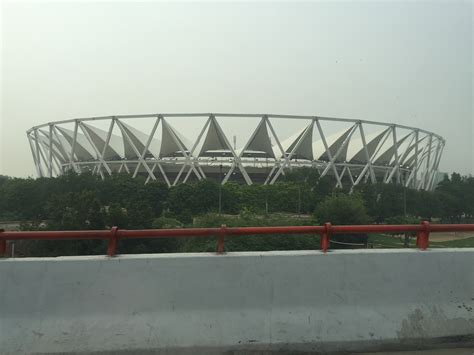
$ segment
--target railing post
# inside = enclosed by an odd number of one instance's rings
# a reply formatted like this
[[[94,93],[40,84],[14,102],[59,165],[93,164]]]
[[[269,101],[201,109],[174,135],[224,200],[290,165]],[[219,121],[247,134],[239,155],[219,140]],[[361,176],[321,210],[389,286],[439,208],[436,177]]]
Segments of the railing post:
[[[2,239],[0,241],[0,257],[6,257],[6,240]],[[0,233],[4,232],[4,229],[0,229]]]
[[[222,224],[218,234],[217,242],[216,251],[217,254],[221,254],[224,253],[224,242],[226,225],[224,224]]]
[[[321,235],[320,240],[320,248],[322,252],[326,253],[329,248],[329,242],[331,230],[331,223],[328,222],[324,224],[324,231]]]
[[[427,221],[422,221],[421,223],[423,227],[422,231],[419,231],[417,234],[416,244],[419,249],[421,250],[425,250],[429,247],[429,243],[430,223]]]
[[[108,241],[108,246],[107,255],[110,257],[112,257],[116,255],[116,251],[118,242],[118,227],[115,226],[111,228],[111,235]]]

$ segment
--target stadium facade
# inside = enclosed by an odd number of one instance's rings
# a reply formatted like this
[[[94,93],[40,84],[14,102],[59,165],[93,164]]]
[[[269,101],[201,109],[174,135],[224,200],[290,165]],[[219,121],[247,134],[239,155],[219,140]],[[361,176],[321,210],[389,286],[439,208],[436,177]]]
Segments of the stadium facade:
[[[441,136],[422,129],[387,123],[327,117],[262,114],[153,114],[82,118],[48,123],[28,129],[27,134],[38,177],[54,177],[72,169],[79,173],[88,171],[103,177],[118,173],[127,173],[133,176],[144,175],[147,180],[161,180],[170,186],[185,182],[207,178],[218,180],[223,184],[229,181],[237,181],[248,184],[256,183],[273,184],[290,170],[306,167],[317,169],[321,176],[332,176],[336,186],[353,186],[368,182],[396,183],[417,189],[431,190],[435,186],[438,168],[446,141]]]

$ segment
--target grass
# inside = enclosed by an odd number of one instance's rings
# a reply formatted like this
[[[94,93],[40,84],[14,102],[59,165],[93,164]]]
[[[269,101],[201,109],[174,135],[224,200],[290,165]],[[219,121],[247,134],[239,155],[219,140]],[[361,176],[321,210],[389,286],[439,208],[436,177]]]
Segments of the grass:
[[[448,241],[440,242],[430,242],[430,247],[446,247],[465,248],[474,247],[474,237],[470,237],[470,238],[461,239]]]
[[[388,236],[390,235],[377,234],[373,234],[369,236],[369,245],[372,244],[374,248],[404,248],[403,238]],[[465,248],[474,247],[474,236],[469,238],[447,241],[438,242],[430,241],[430,248]],[[416,246],[416,238],[410,238],[409,247],[414,249]]]

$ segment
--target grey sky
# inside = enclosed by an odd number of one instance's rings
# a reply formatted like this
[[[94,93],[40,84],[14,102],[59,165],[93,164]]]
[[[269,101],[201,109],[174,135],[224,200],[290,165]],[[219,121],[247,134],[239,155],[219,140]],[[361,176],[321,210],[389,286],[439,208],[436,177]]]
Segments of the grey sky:
[[[34,168],[25,133],[30,126],[69,118],[133,113],[178,112],[222,112],[304,114],[367,119],[422,127],[444,136],[448,140],[440,170],[474,174],[472,83],[472,25],[473,7],[470,1],[404,2],[206,3],[120,2],[17,3],[9,2],[2,4],[2,103],[0,133],[0,174],[19,176],[34,175]]]

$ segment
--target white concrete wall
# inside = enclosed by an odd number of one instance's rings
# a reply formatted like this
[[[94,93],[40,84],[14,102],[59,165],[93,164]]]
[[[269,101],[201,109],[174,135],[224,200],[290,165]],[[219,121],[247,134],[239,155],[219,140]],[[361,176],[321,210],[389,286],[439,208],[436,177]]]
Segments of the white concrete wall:
[[[146,350],[179,350],[184,353],[206,353],[245,349],[306,351],[365,350],[418,345],[429,346],[439,343],[474,341],[474,249],[445,249],[422,252],[414,250],[392,250],[334,251],[327,254],[308,251],[301,252],[231,253],[226,255],[196,254],[129,255],[114,258],[100,257],[78,257],[11,259],[0,260],[0,354],[75,352],[141,353]]]

